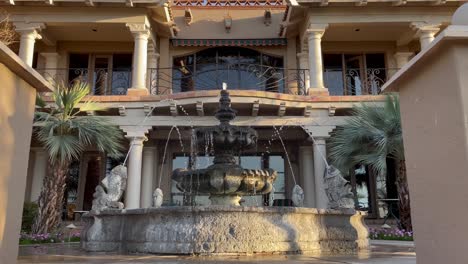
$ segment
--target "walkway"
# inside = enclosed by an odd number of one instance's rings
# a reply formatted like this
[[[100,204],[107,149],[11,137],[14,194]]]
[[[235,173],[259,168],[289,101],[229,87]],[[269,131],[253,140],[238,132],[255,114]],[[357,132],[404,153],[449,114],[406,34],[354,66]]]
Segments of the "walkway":
[[[223,257],[213,257],[175,256],[133,255],[115,255],[100,253],[88,253],[79,249],[79,243],[32,246],[20,246],[20,252],[19,263],[65,263],[69,264],[74,263],[117,263],[121,264],[140,263],[177,264],[219,264],[223,263],[230,264],[268,264],[273,263],[296,264],[304,263],[311,264],[355,264],[362,263],[385,264],[415,264],[416,260],[414,249],[414,245],[410,242],[376,241],[372,241],[372,249],[371,253],[361,254],[357,256],[322,256],[318,257],[304,256],[286,256],[282,255],[272,256],[242,257],[235,257],[231,256]]]

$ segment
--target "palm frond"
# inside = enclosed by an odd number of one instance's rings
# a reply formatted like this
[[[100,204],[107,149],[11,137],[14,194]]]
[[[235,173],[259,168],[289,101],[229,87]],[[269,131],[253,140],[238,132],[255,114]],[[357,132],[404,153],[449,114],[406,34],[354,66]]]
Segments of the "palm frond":
[[[398,98],[396,95],[388,95],[383,106],[372,103],[362,103],[354,107],[352,111],[352,116],[348,118],[343,126],[338,127],[329,143],[329,155],[332,163],[343,172],[347,172],[357,164],[362,164],[369,165],[379,174],[386,172],[386,160],[388,157],[398,159],[404,159],[403,145]]]
[[[81,116],[77,115],[79,105],[84,99],[90,90],[86,83],[75,82],[69,87],[60,84],[53,92],[54,103],[57,107],[53,110],[49,112],[45,112],[39,111],[35,113],[35,123],[36,127],[35,132],[39,141],[43,143],[48,152],[52,162],[57,162],[61,163],[78,159],[84,150],[89,147],[96,147],[99,151],[106,152],[109,156],[118,157],[123,149],[123,145],[121,141],[123,137],[120,129],[104,117],[96,116]],[[104,109],[91,101],[87,101],[84,105],[85,111],[97,110]]]

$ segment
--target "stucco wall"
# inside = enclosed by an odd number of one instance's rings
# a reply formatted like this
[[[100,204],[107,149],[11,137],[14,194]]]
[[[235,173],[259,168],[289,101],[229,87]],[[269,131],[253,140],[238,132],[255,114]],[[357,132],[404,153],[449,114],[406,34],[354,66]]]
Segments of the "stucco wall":
[[[399,81],[403,132],[405,144],[405,152],[407,160],[408,178],[411,197],[412,214],[416,238],[417,258],[418,263],[446,263],[457,264],[466,263],[467,259],[468,244],[466,240],[468,233],[466,226],[468,197],[467,187],[468,183],[468,131],[467,127],[468,109],[468,77],[467,73],[468,65],[468,40],[463,43],[454,42],[442,46],[425,58],[412,68],[412,72]]]
[[[216,8],[200,8],[192,7],[191,10],[193,17],[193,21],[190,25],[186,25],[184,16],[185,10],[182,8],[173,8],[174,20],[180,30],[177,37],[183,39],[231,39],[270,38],[278,38],[279,28],[279,23],[281,23],[284,11],[284,7],[280,8],[271,8],[272,21],[269,26],[265,25],[263,15],[266,9],[260,8],[240,8],[230,7],[229,10]],[[226,32],[224,24],[224,18],[228,13],[232,20],[232,27],[230,33]]]
[[[2,155],[0,161],[0,263],[15,263],[17,255],[18,249],[19,230],[21,225],[22,207],[26,183],[27,167],[29,155],[29,146],[31,137],[32,123],[36,90],[14,73],[4,64],[0,64],[0,76],[2,81],[0,101],[0,147]]]

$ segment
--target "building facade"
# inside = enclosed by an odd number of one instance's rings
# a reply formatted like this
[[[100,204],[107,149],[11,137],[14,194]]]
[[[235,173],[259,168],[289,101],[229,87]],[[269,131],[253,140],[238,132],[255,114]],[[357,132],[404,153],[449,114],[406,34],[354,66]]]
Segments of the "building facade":
[[[198,150],[196,159],[191,155],[190,142],[193,127],[216,125],[214,115],[218,102],[219,91],[224,85],[230,91],[233,107],[239,112],[232,124],[255,127],[259,133],[258,149],[238,155],[243,167],[252,169],[273,168],[279,172],[273,197],[252,196],[244,198],[247,205],[288,204],[293,186],[299,184],[305,191],[305,206],[323,208],[327,206],[321,194],[328,140],[337,126],[343,123],[353,105],[360,102],[381,102],[380,87],[413,56],[426,47],[438,32],[449,25],[453,13],[462,2],[447,0],[422,1],[404,0],[231,0],[175,0],[171,2],[156,0],[49,0],[45,1],[11,0],[2,4],[20,37],[16,50],[21,58],[52,82],[84,80],[90,83],[90,97],[108,107],[106,111],[86,114],[107,116],[124,131],[128,142],[128,186],[125,196],[127,208],[151,207],[153,189],[159,187],[165,192],[164,201],[166,205],[210,204],[206,196],[195,194],[189,197],[179,192],[170,178],[172,170],[192,166],[199,168],[211,165],[210,149]],[[72,182],[67,193],[69,205],[76,210],[90,210],[95,187],[111,168],[124,161],[111,159],[91,148],[71,167]],[[390,168],[388,175],[374,175],[363,165],[346,175],[356,195],[356,208],[369,211],[370,217],[383,217],[388,206],[381,200],[396,198],[395,177]],[[33,138],[25,200],[37,201],[47,166],[47,154]]]

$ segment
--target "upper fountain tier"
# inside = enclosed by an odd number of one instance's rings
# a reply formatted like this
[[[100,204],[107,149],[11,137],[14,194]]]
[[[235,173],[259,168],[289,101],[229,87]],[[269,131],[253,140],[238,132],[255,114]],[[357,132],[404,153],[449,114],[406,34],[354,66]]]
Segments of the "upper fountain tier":
[[[195,139],[199,148],[202,149],[208,146],[212,145],[214,152],[214,163],[226,163],[233,164],[236,162],[233,155],[241,151],[250,149],[256,146],[258,135],[256,131],[252,128],[240,127],[229,124],[236,116],[237,111],[231,108],[231,101],[229,94],[226,90],[221,90],[221,96],[219,102],[219,108],[215,114],[215,116],[220,122],[219,126],[208,127],[195,129]]]

